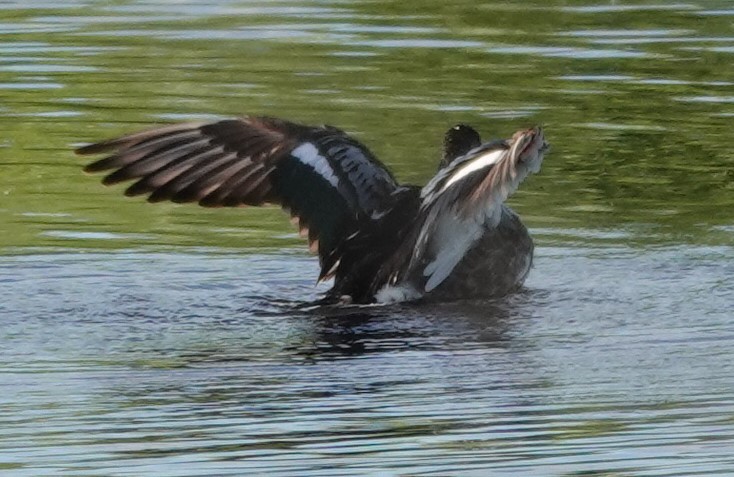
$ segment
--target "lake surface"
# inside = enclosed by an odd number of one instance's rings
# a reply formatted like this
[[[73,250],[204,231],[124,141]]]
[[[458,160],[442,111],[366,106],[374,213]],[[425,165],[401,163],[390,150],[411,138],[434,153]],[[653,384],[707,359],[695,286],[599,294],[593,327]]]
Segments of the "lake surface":
[[[0,400],[0,475],[17,476],[404,475],[651,476],[734,475],[734,99],[734,9],[730,2],[496,2],[276,1],[41,1],[0,4]],[[318,266],[279,209],[211,210],[131,199],[79,172],[84,162],[70,152],[76,146],[159,123],[261,113],[308,123],[337,125],[363,140],[405,182],[424,184],[435,172],[443,131],[459,121],[475,125],[487,137],[506,137],[519,128],[542,123],[553,146],[540,174],[528,179],[510,201],[536,238],[536,259],[524,291],[502,300],[438,305],[323,309],[308,306],[328,287],[314,284]]]

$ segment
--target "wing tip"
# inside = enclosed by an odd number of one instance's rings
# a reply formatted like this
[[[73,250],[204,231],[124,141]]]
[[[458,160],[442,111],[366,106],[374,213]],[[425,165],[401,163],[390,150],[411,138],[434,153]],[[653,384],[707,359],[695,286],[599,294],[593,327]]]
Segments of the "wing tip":
[[[106,141],[94,143],[79,147],[74,150],[75,155],[91,155],[103,153],[113,149],[118,143],[117,139],[112,141]]]
[[[101,172],[110,168],[104,165],[104,160],[99,160],[101,161],[96,161],[86,165],[82,169],[84,173],[88,174],[92,174]]]

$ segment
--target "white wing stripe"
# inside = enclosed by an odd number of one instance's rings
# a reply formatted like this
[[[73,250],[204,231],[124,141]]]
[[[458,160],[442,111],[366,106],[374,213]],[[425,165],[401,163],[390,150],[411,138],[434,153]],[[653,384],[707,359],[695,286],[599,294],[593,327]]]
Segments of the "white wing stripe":
[[[507,151],[503,149],[491,151],[472,160],[467,164],[461,167],[447,180],[442,189],[443,192],[454,183],[474,172],[481,169],[498,163],[503,158]]]
[[[310,167],[335,187],[337,187],[339,182],[338,177],[336,176],[327,159],[321,155],[316,147],[312,143],[306,142],[294,149],[291,153],[291,155]]]

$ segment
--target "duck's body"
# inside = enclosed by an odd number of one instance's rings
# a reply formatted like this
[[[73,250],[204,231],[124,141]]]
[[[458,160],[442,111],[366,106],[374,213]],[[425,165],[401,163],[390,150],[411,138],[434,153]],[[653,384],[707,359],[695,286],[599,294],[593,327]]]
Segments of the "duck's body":
[[[79,154],[113,152],[111,156],[86,166],[87,172],[114,170],[104,180],[105,185],[136,179],[125,195],[148,194],[148,201],[198,202],[202,206],[235,206],[277,203],[289,211],[308,240],[311,250],[318,253],[321,266],[320,280],[334,277],[334,286],[327,294],[326,301],[360,303],[406,301],[422,298],[440,300],[502,296],[522,285],[532,262],[533,243],[519,217],[503,203],[527,175],[538,170],[547,146],[540,128],[517,132],[512,139],[481,144],[478,134],[468,126],[457,126],[447,132],[440,171],[425,187],[401,186],[366,147],[337,128],[304,126],[273,118],[247,117],[204,124],[181,124],[151,130],[80,148]]]
[[[532,264],[534,245],[529,233],[516,213],[503,204],[501,218],[496,227],[485,227],[480,238],[468,248],[457,265],[441,284],[427,295],[431,300],[448,301],[455,297],[470,298],[482,298],[502,296],[519,289],[526,279]]]

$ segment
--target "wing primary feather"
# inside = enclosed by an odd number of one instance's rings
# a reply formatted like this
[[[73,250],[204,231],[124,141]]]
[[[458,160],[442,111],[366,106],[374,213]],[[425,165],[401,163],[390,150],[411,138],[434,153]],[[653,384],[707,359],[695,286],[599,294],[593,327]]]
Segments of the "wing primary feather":
[[[196,171],[196,175],[190,183],[179,191],[176,194],[172,199],[175,202],[197,202],[204,197],[221,186],[224,181],[233,174],[240,170],[250,167],[252,163],[248,163],[238,160],[236,152],[229,152],[211,162],[210,166],[204,171]]]
[[[251,176],[261,173],[264,169],[263,163],[253,163],[252,166],[240,170],[233,174],[228,178],[217,188],[199,200],[199,205],[207,207],[214,207],[228,205],[240,205],[231,200],[225,203],[226,199],[243,184],[247,182]]]
[[[154,128],[106,141],[95,143],[75,149],[75,153],[81,155],[89,155],[102,153],[117,149],[128,149],[135,145],[144,145],[148,142],[166,138],[178,134],[186,134],[197,131],[204,123],[184,123],[167,126]]]
[[[202,135],[200,130],[196,129],[190,129],[186,130],[171,132],[157,136],[153,136],[143,141],[134,143],[130,143],[118,149],[124,152],[135,152],[142,150],[152,151],[173,144],[182,144],[193,141],[200,138],[205,138],[206,136]]]
[[[239,182],[223,197],[222,202],[224,206],[253,205],[260,205],[263,199],[251,193],[267,179],[274,166],[267,168],[261,173],[249,175]]]
[[[185,173],[201,160],[205,160],[209,157],[214,157],[220,155],[222,151],[221,146],[212,146],[208,145],[176,158],[170,161],[163,162],[159,168],[151,173],[145,176],[128,188],[126,195],[132,196],[152,192],[162,187],[180,175]]]
[[[220,152],[212,157],[210,162],[202,165],[200,161],[197,166],[189,168],[185,173],[181,174],[165,186],[167,190],[167,199],[173,202],[181,203],[188,202],[194,202],[201,191],[196,183],[199,179],[204,180],[210,177],[209,174],[216,174],[216,170],[221,167],[225,168],[231,162],[234,157],[232,153],[221,155],[221,148]],[[236,169],[245,169],[249,164],[241,162],[235,162]]]
[[[208,139],[204,138],[197,141],[180,144],[171,144],[149,152],[140,158],[127,161],[127,164],[108,175],[103,180],[103,184],[110,185],[145,176],[166,167],[171,163],[182,157],[188,157],[190,153],[196,151],[199,146],[207,147],[208,143]],[[127,155],[124,151],[120,155]]]
[[[159,174],[163,184],[155,189],[148,199],[151,202],[158,202],[166,200],[176,201],[174,199],[178,193],[187,187],[202,174],[207,171],[200,170],[204,169],[208,170],[213,165],[207,161],[217,162],[222,156],[222,147],[217,147],[216,149],[205,151],[188,159],[169,171],[161,170]],[[243,163],[241,166],[246,167]],[[226,155],[224,160],[227,160]]]
[[[149,151],[142,150],[135,153],[119,152],[98,161],[96,161],[84,167],[84,172],[88,173],[92,173],[110,170],[111,169],[118,169],[138,160],[146,156]]]

